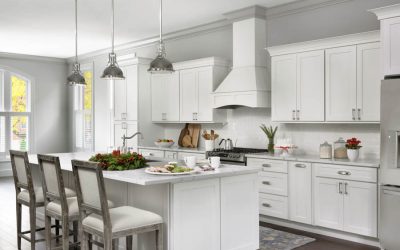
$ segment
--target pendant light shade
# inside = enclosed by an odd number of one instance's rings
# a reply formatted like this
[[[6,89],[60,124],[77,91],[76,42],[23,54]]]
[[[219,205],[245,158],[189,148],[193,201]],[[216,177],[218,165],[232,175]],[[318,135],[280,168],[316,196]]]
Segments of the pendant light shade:
[[[109,52],[109,59],[107,67],[105,68],[101,77],[102,78],[110,80],[121,80],[125,79],[125,78],[122,71],[119,67],[117,62],[116,55],[114,52],[114,0],[112,0],[112,50],[110,54]]]
[[[72,73],[67,77],[67,82],[68,84],[73,86],[76,85],[86,85],[85,79],[83,76],[81,71],[80,70],[80,65],[78,62],[78,31],[77,8],[77,0],[75,0],[75,61],[73,67]]]
[[[165,46],[163,41],[162,34],[162,0],[160,0],[159,27],[160,31],[159,38],[159,46],[157,56],[150,64],[150,66],[148,70],[150,73],[159,73],[157,74],[164,73],[173,73],[174,71],[172,63],[168,60],[166,58]]]

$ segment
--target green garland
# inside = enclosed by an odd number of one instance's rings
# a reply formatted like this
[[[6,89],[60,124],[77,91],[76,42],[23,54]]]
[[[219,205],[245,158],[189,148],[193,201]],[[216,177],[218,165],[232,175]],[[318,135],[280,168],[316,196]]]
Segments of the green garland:
[[[114,171],[130,170],[142,168],[146,166],[146,159],[141,155],[134,152],[122,153],[118,150],[116,150],[111,153],[107,154],[97,154],[91,157],[89,160],[90,161],[99,163],[103,170]]]

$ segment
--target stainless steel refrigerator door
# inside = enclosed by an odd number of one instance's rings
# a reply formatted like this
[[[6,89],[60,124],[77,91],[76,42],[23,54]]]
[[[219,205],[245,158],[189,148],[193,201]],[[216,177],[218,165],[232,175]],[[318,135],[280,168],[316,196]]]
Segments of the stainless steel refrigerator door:
[[[400,140],[400,79],[394,79],[392,80],[383,80],[381,86],[381,152],[380,156],[381,160],[380,169],[380,184],[388,184],[400,186],[400,144],[399,146]]]
[[[379,237],[382,249],[389,250],[396,250],[400,249],[400,238],[399,234],[400,228],[400,187],[381,186],[380,211],[380,224]]]

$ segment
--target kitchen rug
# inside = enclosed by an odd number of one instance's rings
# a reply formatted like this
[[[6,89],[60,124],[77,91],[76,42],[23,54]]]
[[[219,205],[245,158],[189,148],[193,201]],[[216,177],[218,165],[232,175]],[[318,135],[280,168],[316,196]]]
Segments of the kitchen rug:
[[[315,241],[315,239],[308,237],[289,233],[265,227],[260,227],[260,250],[290,250],[307,244],[311,242]]]

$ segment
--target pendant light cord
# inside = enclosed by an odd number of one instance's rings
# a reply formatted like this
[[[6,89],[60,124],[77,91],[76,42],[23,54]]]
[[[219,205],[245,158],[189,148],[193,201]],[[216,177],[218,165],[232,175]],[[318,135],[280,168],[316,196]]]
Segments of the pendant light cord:
[[[78,19],[77,14],[78,10],[77,5],[77,0],[75,0],[75,63],[78,63]]]
[[[162,36],[162,31],[163,33],[162,28],[162,11],[163,13],[162,8],[163,10],[162,4],[162,0],[160,0],[160,8],[159,12],[160,10],[159,17],[160,21],[160,25],[159,30],[160,28],[160,35],[159,40],[160,38],[160,43],[164,42],[163,41]]]
[[[114,0],[112,0],[112,52],[114,55],[114,20],[115,22],[114,17]]]

